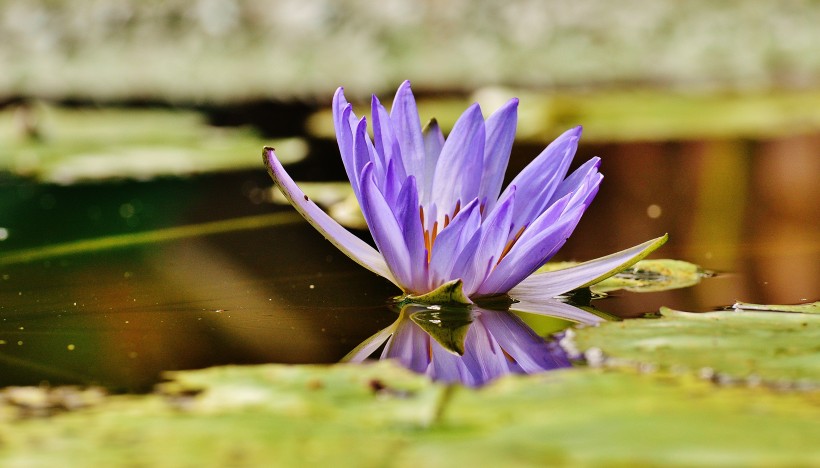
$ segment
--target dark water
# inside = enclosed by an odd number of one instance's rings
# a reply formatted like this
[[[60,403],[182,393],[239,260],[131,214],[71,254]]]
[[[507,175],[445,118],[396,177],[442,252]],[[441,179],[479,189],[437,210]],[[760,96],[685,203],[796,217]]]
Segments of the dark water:
[[[397,315],[384,304],[400,291],[347,259],[288,208],[259,202],[253,194],[271,185],[261,165],[258,171],[150,181],[89,184],[65,187],[43,185],[10,176],[0,178],[0,286],[0,385],[94,383],[119,391],[149,390],[163,371],[232,363],[324,363],[337,361],[363,339],[394,321]],[[580,147],[577,164],[594,155],[602,155],[604,180],[600,194],[557,259],[584,260],[609,253],[669,232],[671,241],[653,256],[688,260],[720,273],[691,288],[650,294],[618,293],[594,304],[599,309],[624,318],[657,311],[660,306],[695,311],[713,310],[736,302],[787,303],[816,300],[820,275],[820,186],[815,182],[820,171],[819,136],[797,136],[768,142],[717,141],[619,144]],[[284,213],[276,225],[140,241],[114,248],[80,248],[71,253],[36,254],[39,247],[100,238],[275,213]],[[342,177],[341,167],[332,154],[313,158],[293,169],[297,180]],[[510,173],[516,173],[540,148],[517,145]],[[34,252],[28,260],[13,256],[22,251]]]

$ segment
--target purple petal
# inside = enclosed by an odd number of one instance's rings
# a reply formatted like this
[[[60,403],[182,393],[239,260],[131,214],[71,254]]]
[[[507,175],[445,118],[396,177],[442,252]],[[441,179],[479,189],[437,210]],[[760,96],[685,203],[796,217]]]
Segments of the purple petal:
[[[512,186],[504,198],[484,221],[481,226],[481,240],[476,249],[472,266],[477,272],[488,273],[486,270],[482,271],[486,265],[495,265],[502,254],[510,234],[510,228],[515,207],[515,200],[517,196],[516,187]],[[473,282],[468,283],[465,278],[465,291],[474,292],[485,280],[485,276],[476,275]]]
[[[346,102],[341,94],[341,101],[335,98],[333,103],[334,113],[334,123],[336,127],[337,140],[346,174],[350,182],[356,196],[359,200],[358,174],[356,167],[354,155],[354,137],[349,122],[352,112],[352,106],[347,104],[342,108],[337,110],[337,102]],[[341,93],[342,87],[337,92],[338,97]]]
[[[592,174],[597,174],[601,161],[599,157],[593,157],[580,166],[564,180],[559,185],[551,197],[553,201],[561,198],[572,192],[576,191],[579,186],[586,180],[590,178]]]
[[[440,127],[434,118],[423,128],[423,135],[425,150],[425,183],[423,188],[425,192],[423,198],[430,201],[432,194],[432,183],[437,164],[443,147],[445,143],[444,137]]]
[[[428,286],[428,254],[425,246],[423,230],[419,214],[419,203],[415,177],[410,176],[405,181],[396,199],[397,210],[396,214],[410,257],[410,272],[412,280],[411,289],[415,291],[424,291]]]
[[[419,292],[412,289],[411,261],[409,252],[405,242],[403,233],[393,212],[376,185],[373,172],[374,168],[373,163],[368,163],[363,169],[360,178],[360,184],[362,196],[361,203],[361,208],[377,247],[382,254],[390,270],[402,288],[407,292]]]
[[[455,124],[442,149],[433,176],[431,200],[435,202],[441,211],[441,215],[452,213],[458,200],[471,200],[477,197],[481,183],[485,138],[484,120],[480,108],[476,103],[465,111]]]
[[[489,117],[486,122],[486,141],[484,153],[484,168],[479,195],[479,199],[486,200],[485,212],[492,210],[499,196],[514,140],[517,122],[518,99],[513,98]]]
[[[464,207],[438,235],[433,245],[429,267],[430,275],[430,282],[429,287],[434,288],[450,279],[455,260],[461,253],[470,235],[474,233],[480,221],[478,200],[474,199],[471,203]]]
[[[520,199],[529,201],[517,205],[513,218],[513,227],[517,229],[528,224],[548,206],[553,194],[565,176],[572,159],[576,151],[581,132],[581,127],[577,127],[564,133],[555,140],[533,161],[520,173],[513,180],[510,185],[518,188]],[[502,195],[506,194],[510,188],[508,187]]]
[[[388,165],[391,160],[394,165],[394,170],[399,180],[403,180],[407,177],[398,142],[393,131],[392,125],[388,113],[374,94],[371,101],[371,112],[373,123],[374,142],[376,151]]]
[[[575,289],[589,286],[603,280],[632,265],[642,259],[665,243],[668,238],[668,234],[628,249],[603,257],[560,270],[537,273],[530,276],[509,291],[509,295],[515,299],[530,302],[536,302],[551,298]]]
[[[363,169],[366,164],[373,162],[376,173],[379,180],[384,180],[384,174],[385,168],[380,166],[380,161],[374,160],[370,143],[367,133],[367,122],[364,117],[356,122],[353,146],[353,158],[354,168],[356,176],[360,178]]]
[[[390,115],[390,120],[401,151],[401,158],[404,164],[406,174],[415,176],[417,181],[426,182],[424,177],[425,171],[425,150],[420,121],[414,97],[410,87],[410,81],[405,81],[399,86],[393,102]]]
[[[574,209],[560,218],[559,222],[550,225],[524,242],[518,241],[475,292],[479,295],[490,296],[505,293],[534,272],[556,253],[564,243],[582,215],[585,207],[581,206]]]
[[[266,147],[263,153],[265,163],[272,178],[284,195],[299,213],[326,238],[350,258],[371,271],[400,286],[398,282],[390,271],[382,254],[344,228],[323,211],[302,192],[286,172],[276,157],[275,153],[273,148]]]

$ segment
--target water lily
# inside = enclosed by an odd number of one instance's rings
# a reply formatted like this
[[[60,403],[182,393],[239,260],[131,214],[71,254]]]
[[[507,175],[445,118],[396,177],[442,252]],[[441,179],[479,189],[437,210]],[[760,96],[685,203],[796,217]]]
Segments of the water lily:
[[[398,89],[389,113],[374,95],[371,108],[373,138],[368,137],[368,120],[357,117],[340,87],[333,98],[333,119],[344,167],[376,245],[377,250],[348,231],[313,203],[297,186],[278,161],[273,148],[264,148],[264,158],[271,176],[290,202],[312,225],[354,261],[397,285],[407,296],[417,301],[472,303],[475,299],[506,294],[536,310],[540,302],[577,288],[586,287],[632,265],[665,242],[666,235],[626,250],[558,271],[537,272],[567,240],[597,192],[602,176],[598,171],[600,158],[592,158],[567,176],[582,131],[581,126],[568,130],[551,143],[502,191],[502,185],[516,129],[518,100],[513,98],[485,120],[479,105],[474,103],[460,116],[446,140],[434,119],[423,130],[409,82],[405,81]]]
[[[475,386],[479,386],[507,374],[529,374],[569,367],[571,363],[566,352],[555,339],[541,337],[518,316],[505,310],[492,310],[475,306],[428,306],[417,304],[405,304],[395,322],[364,341],[344,358],[344,362],[361,362],[382,347],[379,359],[393,359],[410,370],[427,375],[434,380]],[[555,300],[547,300],[543,305],[542,315],[564,319],[589,325],[598,323],[604,319],[594,314]]]

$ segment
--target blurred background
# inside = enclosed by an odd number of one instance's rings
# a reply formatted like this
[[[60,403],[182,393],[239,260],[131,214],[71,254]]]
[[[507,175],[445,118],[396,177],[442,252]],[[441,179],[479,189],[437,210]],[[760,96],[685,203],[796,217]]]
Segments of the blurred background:
[[[350,225],[356,226],[355,206],[350,207],[329,113],[330,97],[339,85],[363,115],[372,92],[388,103],[400,81],[411,79],[423,119],[437,117],[446,131],[466,106],[478,100],[486,116],[512,96],[521,98],[519,126],[508,177],[518,172],[564,129],[581,124],[585,129],[576,165],[595,155],[602,156],[603,188],[557,260],[586,260],[670,232],[670,241],[656,256],[688,260],[718,274],[692,288],[651,294],[615,294],[595,306],[623,318],[655,312],[660,306],[699,311],[729,306],[735,302],[790,303],[819,300],[820,260],[820,1],[573,1],[253,0],[0,0],[0,366],[5,383],[96,382],[116,389],[145,390],[166,370],[235,362],[332,362],[394,317],[384,305],[395,289],[346,259],[276,198],[261,162],[261,147],[274,145],[297,181],[312,182],[313,197]]]

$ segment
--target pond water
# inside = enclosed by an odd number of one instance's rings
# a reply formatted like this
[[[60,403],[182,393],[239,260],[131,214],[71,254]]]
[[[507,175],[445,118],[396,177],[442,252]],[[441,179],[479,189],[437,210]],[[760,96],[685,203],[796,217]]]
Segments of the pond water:
[[[257,195],[272,185],[260,161],[259,169],[182,178],[93,183],[57,187],[3,174],[0,186],[0,385],[97,384],[115,391],[146,391],[161,378],[162,371],[234,363],[328,363],[337,361],[360,342],[396,320],[397,314],[385,304],[398,293],[394,286],[351,262],[289,208],[268,203]],[[700,312],[732,305],[737,300],[761,303],[792,303],[814,300],[820,276],[820,184],[815,183],[820,170],[820,135],[799,135],[766,141],[684,141],[581,145],[576,165],[594,155],[602,156],[603,186],[597,198],[556,260],[585,260],[626,248],[667,232],[671,240],[652,257],[688,260],[718,274],[693,287],[649,294],[617,292],[593,304],[598,309],[625,319],[656,312],[660,306]],[[312,155],[291,168],[295,180],[342,180],[343,170],[330,141],[314,143]],[[517,173],[542,147],[522,143],[515,147],[509,174]]]

